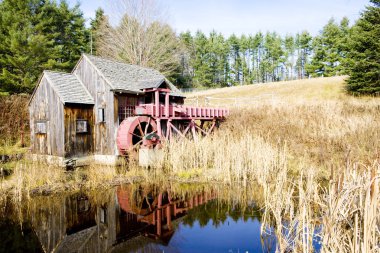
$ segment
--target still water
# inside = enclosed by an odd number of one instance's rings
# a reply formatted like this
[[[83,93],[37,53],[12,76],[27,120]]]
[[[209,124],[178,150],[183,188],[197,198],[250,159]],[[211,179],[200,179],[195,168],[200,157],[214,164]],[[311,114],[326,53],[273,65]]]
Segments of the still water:
[[[13,201],[9,200],[2,205],[0,224],[0,252],[183,252],[226,252],[230,253],[263,252],[274,252],[276,240],[272,235],[260,236],[260,226],[261,212],[253,200],[241,197],[245,194],[220,187],[197,187],[193,188],[188,186],[163,188],[153,185],[126,185],[99,192],[82,192],[60,196],[46,196],[36,197],[23,201],[21,205],[15,205]]]

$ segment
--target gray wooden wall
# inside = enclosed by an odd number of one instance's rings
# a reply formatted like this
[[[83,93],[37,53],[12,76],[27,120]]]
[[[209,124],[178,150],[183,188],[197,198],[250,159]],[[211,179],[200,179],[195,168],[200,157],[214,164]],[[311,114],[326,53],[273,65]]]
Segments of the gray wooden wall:
[[[46,78],[42,77],[41,81],[29,106],[31,135],[31,151],[35,154],[44,154],[64,157],[64,134],[63,111],[63,106],[58,96],[51,86]],[[36,122],[41,120],[46,120],[46,126],[47,134],[36,134]]]
[[[95,128],[94,126],[95,142],[94,153],[104,155],[117,155],[118,153],[116,145],[116,133],[118,125],[118,110],[117,99],[115,99],[114,93],[110,90],[111,88],[107,82],[107,81],[86,57],[87,56],[83,56],[72,73],[78,76],[93,97],[95,102],[94,110],[95,114]],[[97,112],[99,108],[105,108],[105,122],[101,123],[99,121]]]

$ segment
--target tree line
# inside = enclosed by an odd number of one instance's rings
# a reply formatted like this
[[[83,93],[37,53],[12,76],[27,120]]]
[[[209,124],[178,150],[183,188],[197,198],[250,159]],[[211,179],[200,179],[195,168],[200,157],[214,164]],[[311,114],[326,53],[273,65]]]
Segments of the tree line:
[[[380,0],[370,0],[371,4],[365,8],[357,22],[351,26],[347,18],[337,21],[331,18],[318,35],[312,36],[308,31],[282,36],[275,32],[259,32],[253,35],[232,35],[227,37],[215,31],[205,35],[201,30],[195,33],[183,32],[177,35],[171,27],[163,21],[154,18],[155,14],[147,11],[154,1],[118,0],[127,8],[121,12],[119,24],[112,26],[101,8],[96,11],[96,17],[91,22],[90,27],[86,27],[85,20],[78,4],[72,8],[63,0],[58,2],[51,0],[1,0],[0,5],[0,92],[11,93],[32,92],[43,70],[48,69],[63,71],[70,71],[82,53],[89,53],[160,70],[176,85],[183,88],[204,87],[220,87],[306,78],[322,76],[349,75],[347,90],[355,94],[374,94],[380,92],[380,67],[378,62],[380,47],[378,40],[380,33]],[[148,1],[150,6],[141,6]]]

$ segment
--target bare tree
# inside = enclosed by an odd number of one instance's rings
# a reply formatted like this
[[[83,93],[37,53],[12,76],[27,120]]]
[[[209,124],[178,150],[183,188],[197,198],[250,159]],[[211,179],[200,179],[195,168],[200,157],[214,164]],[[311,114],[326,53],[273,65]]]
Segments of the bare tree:
[[[128,63],[156,69],[160,71],[164,74],[170,76],[179,65],[179,42],[175,33],[169,25],[164,22],[162,9],[155,0],[118,0],[116,1],[110,1],[114,5],[109,9],[112,9],[112,19],[118,20],[118,24],[112,28],[107,18],[100,26],[100,32],[102,35],[97,45],[97,51],[99,55],[119,60]]]

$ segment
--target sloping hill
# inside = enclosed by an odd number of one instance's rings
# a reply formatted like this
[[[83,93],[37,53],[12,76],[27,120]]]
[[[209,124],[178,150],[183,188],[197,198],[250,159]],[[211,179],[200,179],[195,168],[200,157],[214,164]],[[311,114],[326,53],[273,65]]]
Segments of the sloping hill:
[[[249,139],[251,135],[263,137],[267,143],[275,147],[284,144],[287,148],[287,160],[297,168],[304,166],[324,168],[318,171],[327,172],[330,167],[344,167],[348,160],[358,162],[366,162],[375,160],[380,149],[380,98],[368,97],[352,97],[344,92],[345,77],[330,77],[284,82],[257,84],[216,89],[188,94],[186,103],[201,106],[215,106],[231,108],[230,115],[222,125],[220,130],[221,140],[226,136],[233,136],[232,140]],[[218,144],[227,147],[234,146],[230,143]]]
[[[241,105],[248,104],[254,102],[272,100],[289,101],[287,102],[303,100],[328,100],[341,99],[347,97],[344,90],[345,80],[346,76],[340,76],[334,77],[319,78],[300,80],[248,85],[214,89],[186,94],[188,104],[196,104],[198,100],[198,105],[232,105],[236,104]]]

